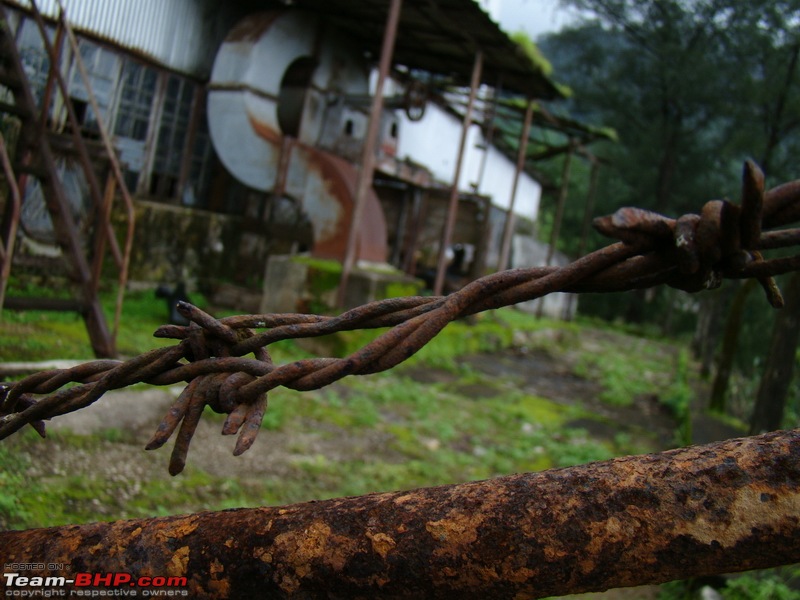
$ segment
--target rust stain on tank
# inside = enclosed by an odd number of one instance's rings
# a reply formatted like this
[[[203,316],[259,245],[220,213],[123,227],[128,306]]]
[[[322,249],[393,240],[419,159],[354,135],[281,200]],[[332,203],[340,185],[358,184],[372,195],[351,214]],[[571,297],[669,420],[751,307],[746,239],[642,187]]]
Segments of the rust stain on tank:
[[[283,135],[278,131],[266,124],[257,120],[252,115],[248,113],[248,120],[255,133],[260,137],[273,144],[280,145],[283,139]]]
[[[358,175],[353,165],[341,158],[314,148],[306,147],[309,158],[308,164],[316,169],[329,195],[338,201],[342,210],[335,223],[328,223],[334,233],[321,240],[316,240],[312,253],[317,257],[343,260],[346,250],[349,227],[352,217]],[[386,224],[382,209],[374,190],[370,188],[365,203],[362,223],[358,238],[356,259],[377,262],[386,262],[388,253],[386,238]]]
[[[283,14],[279,11],[268,11],[254,14],[239,22],[229,33],[225,40],[227,42],[244,42],[255,41]]]

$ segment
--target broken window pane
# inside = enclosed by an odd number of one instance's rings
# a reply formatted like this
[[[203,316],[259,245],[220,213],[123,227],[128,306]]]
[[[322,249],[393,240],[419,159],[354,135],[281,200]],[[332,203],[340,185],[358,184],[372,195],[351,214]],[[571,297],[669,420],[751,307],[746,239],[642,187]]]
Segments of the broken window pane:
[[[120,98],[114,131],[116,135],[142,141],[146,140],[150,115],[156,88],[157,74],[155,70],[134,61],[125,61],[122,72]]]
[[[158,131],[151,183],[151,193],[158,197],[174,197],[181,171],[195,88],[192,82],[174,75],[169,75],[166,84],[161,118]]]
[[[50,66],[50,60],[48,56],[39,30],[35,22],[26,18],[22,22],[18,35],[18,46],[20,58],[31,86],[31,91],[37,103],[41,102]],[[48,35],[52,40],[52,28],[47,27]]]
[[[109,108],[120,69],[120,60],[114,53],[82,38],[79,43],[79,48],[82,61],[89,78],[90,87],[104,120],[108,119]],[[100,131],[97,122],[98,117],[94,112],[89,102],[89,94],[76,63],[72,69],[69,82],[69,92],[74,104],[86,107],[81,113],[81,126],[90,131]]]

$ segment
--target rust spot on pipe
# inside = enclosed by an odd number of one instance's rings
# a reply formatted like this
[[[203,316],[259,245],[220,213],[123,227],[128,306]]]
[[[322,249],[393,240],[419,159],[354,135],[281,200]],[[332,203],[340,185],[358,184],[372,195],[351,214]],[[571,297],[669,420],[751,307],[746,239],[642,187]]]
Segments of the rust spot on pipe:
[[[63,562],[83,571],[124,571],[137,575],[186,575],[190,595],[215,598],[288,597],[408,598],[425,597],[507,597],[534,598],[661,582],[679,578],[776,566],[800,561],[800,429],[641,456],[463,484],[306,503],[279,508],[243,509],[181,516],[0,533],[0,554],[5,562]]]

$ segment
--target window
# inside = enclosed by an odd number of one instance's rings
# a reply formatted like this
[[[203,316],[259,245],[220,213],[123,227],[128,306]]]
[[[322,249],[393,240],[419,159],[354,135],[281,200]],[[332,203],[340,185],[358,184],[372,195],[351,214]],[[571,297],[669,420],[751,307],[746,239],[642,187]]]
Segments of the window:
[[[122,70],[120,98],[114,132],[118,136],[130,138],[139,141],[144,141],[147,136],[149,122],[157,80],[157,71],[133,61],[126,61]]]
[[[169,75],[167,79],[161,118],[158,129],[150,189],[150,193],[155,196],[171,198],[175,197],[185,151],[186,139],[195,89],[194,83],[174,75]]]
[[[146,157],[145,144],[148,134],[158,78],[157,71],[132,60],[122,59],[123,61],[118,87],[118,100],[113,129],[113,133],[117,136],[116,145],[119,151],[127,186],[132,190],[138,190],[139,176],[145,167]]]
[[[87,71],[92,92],[101,112],[100,116],[107,124],[109,111],[120,70],[120,60],[114,53],[82,38],[79,42],[79,48],[81,59]],[[89,96],[77,65],[74,65],[70,74],[69,84],[69,93],[72,100],[82,126],[89,131],[99,132],[98,115],[95,115],[89,101]]]
[[[200,118],[195,132],[190,160],[188,180],[183,194],[182,203],[188,205],[205,207],[209,190],[213,154],[211,141],[206,120]]]
[[[17,38],[17,44],[22,64],[30,83],[33,96],[37,104],[41,102],[50,67],[50,61],[38,28],[35,22],[26,18],[22,22]],[[52,28],[48,26],[47,31],[51,41],[53,37]]]

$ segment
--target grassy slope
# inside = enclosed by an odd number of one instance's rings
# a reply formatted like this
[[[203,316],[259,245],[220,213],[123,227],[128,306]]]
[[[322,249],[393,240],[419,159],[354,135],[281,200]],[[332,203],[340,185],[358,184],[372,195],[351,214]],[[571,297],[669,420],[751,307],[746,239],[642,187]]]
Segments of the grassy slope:
[[[328,389],[304,393],[282,390],[272,394],[261,437],[279,439],[288,446],[275,472],[259,471],[256,477],[243,472],[226,477],[211,473],[190,456],[187,471],[177,479],[166,476],[166,454],[142,453],[143,440],[115,427],[85,436],[58,429],[42,442],[30,430],[9,439],[0,448],[1,484],[0,489],[0,526],[29,527],[250,505],[273,504],[478,479],[508,473],[549,468],[655,449],[649,441],[620,435],[612,439],[595,439],[582,429],[564,429],[569,420],[595,418],[581,405],[564,406],[478,373],[459,360],[466,354],[495,352],[518,343],[521,335],[528,345],[546,345],[548,353],[578,353],[576,368],[588,377],[599,379],[614,402],[630,403],[635,395],[650,392],[664,398],[664,383],[673,380],[673,368],[664,365],[655,345],[645,340],[633,345],[610,342],[583,355],[578,344],[587,326],[538,320],[511,309],[485,315],[471,323],[455,322],[408,363],[388,373],[348,379]],[[68,314],[4,313],[0,329],[1,360],[42,360],[54,358],[90,358],[82,320]],[[163,305],[149,294],[132,294],[127,301],[118,342],[121,352],[132,355],[169,342],[152,338],[151,333],[163,320]],[[381,332],[355,332],[339,335],[324,348],[340,354],[352,351]],[[284,343],[275,354],[278,363],[308,355],[293,343]],[[447,375],[443,382],[421,383],[410,376],[421,368]],[[477,400],[461,391],[473,386],[490,390]],[[561,331],[556,342],[547,336],[536,342],[536,330]],[[92,468],[114,455],[120,468]],[[206,411],[218,431],[223,418]],[[686,389],[667,385],[679,397]],[[602,363],[593,358],[599,350],[606,357]],[[137,467],[125,467],[127,456]]]

